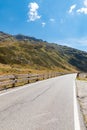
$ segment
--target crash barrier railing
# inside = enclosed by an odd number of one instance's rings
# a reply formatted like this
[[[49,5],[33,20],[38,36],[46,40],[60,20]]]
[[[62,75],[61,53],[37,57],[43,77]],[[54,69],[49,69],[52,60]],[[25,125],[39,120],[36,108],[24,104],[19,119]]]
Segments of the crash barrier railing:
[[[83,72],[78,72],[77,74],[77,78],[87,78],[87,73]]]
[[[6,89],[19,86],[21,85],[28,84],[32,82],[33,82],[46,79],[58,76],[65,74],[66,73],[54,72],[53,73],[39,74],[22,74],[8,75],[4,75],[0,76],[0,90]]]

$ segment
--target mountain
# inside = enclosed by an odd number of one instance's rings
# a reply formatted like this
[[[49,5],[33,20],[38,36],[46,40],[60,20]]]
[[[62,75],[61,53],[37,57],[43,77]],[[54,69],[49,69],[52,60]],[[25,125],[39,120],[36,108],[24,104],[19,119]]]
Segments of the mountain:
[[[14,35],[16,36],[11,35],[1,32],[0,33],[0,63],[4,65],[14,66],[13,65],[23,66],[21,67],[25,66],[28,68],[39,70],[43,70],[43,69],[47,70],[62,71],[74,71],[72,72],[79,71],[83,71],[87,72],[87,52],[82,51],[72,48],[65,46],[60,45],[52,43],[49,43],[40,39],[37,39],[32,37],[21,35]]]
[[[15,37],[12,36],[12,35],[4,33],[5,32],[0,31],[0,43],[3,42],[12,42],[16,41]]]
[[[14,35],[15,38],[20,41],[32,41],[30,42],[34,41],[39,42],[43,42],[43,40],[34,38],[34,37],[25,36],[21,34],[17,34],[19,35]]]

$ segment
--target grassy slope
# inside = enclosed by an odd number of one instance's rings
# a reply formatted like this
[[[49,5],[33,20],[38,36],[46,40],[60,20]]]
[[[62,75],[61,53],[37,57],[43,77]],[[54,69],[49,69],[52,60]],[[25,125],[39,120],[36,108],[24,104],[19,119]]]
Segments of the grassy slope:
[[[87,66],[87,53],[85,52],[79,51],[75,49],[67,47],[54,44],[50,44],[41,40],[38,40],[34,38],[29,38],[25,40],[25,39],[23,40],[24,37],[18,41],[18,40],[13,37],[9,35],[3,34],[1,33],[0,51],[0,73],[24,73],[31,72],[33,73],[49,71],[74,71],[78,70],[87,71],[86,64]]]

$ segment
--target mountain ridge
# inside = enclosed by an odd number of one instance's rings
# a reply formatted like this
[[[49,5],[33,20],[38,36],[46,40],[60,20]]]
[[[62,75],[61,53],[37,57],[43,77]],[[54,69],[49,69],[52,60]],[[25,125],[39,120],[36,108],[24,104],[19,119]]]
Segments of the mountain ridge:
[[[72,72],[79,71],[86,71],[87,73],[87,52],[81,51],[80,50],[69,47],[56,44],[52,43],[49,43],[40,39],[36,39],[36,38],[23,35],[19,34],[14,36],[15,35],[11,35],[1,32],[0,33],[0,62],[1,64],[12,65],[10,66],[17,64],[17,65],[26,66],[30,68],[39,69],[37,70],[44,69],[55,70],[70,71],[74,71]]]

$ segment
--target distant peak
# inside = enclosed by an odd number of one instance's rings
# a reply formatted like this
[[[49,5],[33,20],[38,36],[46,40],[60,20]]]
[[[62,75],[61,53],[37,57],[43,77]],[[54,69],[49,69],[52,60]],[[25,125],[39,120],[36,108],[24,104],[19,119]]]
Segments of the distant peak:
[[[14,35],[14,37],[18,40],[31,41],[43,42],[43,40],[35,38],[35,37],[26,36],[22,34],[17,34],[19,35]]]

